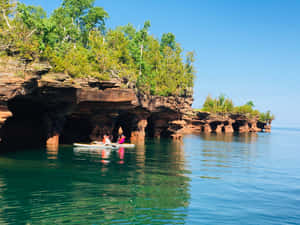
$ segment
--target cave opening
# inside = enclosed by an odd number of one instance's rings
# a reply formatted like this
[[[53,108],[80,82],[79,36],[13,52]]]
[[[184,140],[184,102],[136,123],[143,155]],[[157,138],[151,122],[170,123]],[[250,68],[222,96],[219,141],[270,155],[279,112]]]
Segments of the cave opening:
[[[225,127],[224,125],[221,129],[222,132],[225,132]]]
[[[232,125],[234,132],[237,133],[239,132],[241,126],[242,126],[246,123],[244,121],[240,120],[236,120]]]
[[[161,132],[160,133],[160,137],[165,138],[169,138],[172,134],[173,133],[169,131],[168,128],[163,128]]]
[[[2,130],[2,142],[12,147],[20,147],[24,148],[31,147],[41,147],[45,145],[47,138],[47,124],[45,118],[45,114],[46,110],[41,102],[32,100],[31,98],[17,97],[8,102],[8,109],[12,112],[13,116],[7,119],[3,125]]]
[[[256,125],[258,127],[256,128],[264,129],[264,128],[266,124],[267,123],[264,123],[260,121],[258,121]]]
[[[114,143],[115,142],[117,141],[120,134],[119,135],[119,131],[120,127],[122,129],[122,133],[125,135],[126,139],[126,140],[130,140],[132,129],[132,125],[134,117],[134,115],[130,113],[123,113],[117,117],[112,133]]]
[[[93,127],[91,121],[86,117],[82,117],[71,116],[67,117],[62,131],[60,137],[60,144],[72,144],[75,142],[82,142],[86,143],[91,141],[90,135],[93,129]]]
[[[217,126],[220,125],[220,122],[212,122],[209,124],[211,129],[213,133],[216,132]]]
[[[227,122],[226,120],[223,124],[221,131],[224,133],[226,132],[226,128],[229,124],[228,120]]]
[[[173,115],[166,112],[164,113],[155,113],[150,116],[147,120],[147,125],[145,129],[146,137],[149,138],[161,138],[159,137],[165,138],[170,137],[172,133],[168,128],[169,128],[170,114],[171,116]]]
[[[153,115],[151,115],[147,120],[147,125],[145,129],[145,133],[147,138],[154,138],[155,134],[155,120]]]

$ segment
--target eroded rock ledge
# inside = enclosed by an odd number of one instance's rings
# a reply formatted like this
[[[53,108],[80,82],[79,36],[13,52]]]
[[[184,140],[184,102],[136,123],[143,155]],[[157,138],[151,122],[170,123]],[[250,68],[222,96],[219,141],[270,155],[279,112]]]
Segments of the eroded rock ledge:
[[[0,73],[0,135],[2,144],[17,147],[42,146],[46,145],[55,147],[59,144],[70,144],[74,142],[87,142],[100,139],[105,133],[117,138],[120,126],[126,137],[133,142],[144,141],[145,137],[172,137],[179,140],[185,133],[200,132],[212,132],[221,133],[270,131],[270,125],[258,122],[256,118],[251,120],[241,115],[213,115],[206,113],[193,113],[191,107],[193,99],[189,97],[165,97],[141,95],[133,89],[122,88],[119,81],[107,81],[101,82],[95,79],[88,78],[84,79],[73,79],[63,74],[47,74],[42,76],[36,75],[31,75],[24,78],[7,73]]]
[[[260,132],[271,132],[271,124],[259,121],[258,118],[249,118],[244,115],[236,114],[215,114],[204,112],[195,112],[189,115],[185,114],[182,121],[170,121],[171,127],[173,126],[176,131],[173,136],[180,138],[182,135],[190,133],[244,133],[255,132],[253,133]]]
[[[100,82],[99,80],[90,78],[82,79],[73,79],[63,74],[47,74],[43,76],[27,76],[26,78],[18,77],[13,74],[0,74],[0,132],[2,144],[22,147],[27,146],[58,145],[58,143],[66,144],[70,144],[74,142],[86,142],[100,139],[105,133],[117,138],[120,126],[125,135],[133,141],[143,141],[146,136],[152,137],[171,136],[172,132],[169,129],[171,121],[182,120],[185,113],[191,110],[192,98],[148,96],[137,93],[134,89],[122,88],[118,81],[109,81]]]

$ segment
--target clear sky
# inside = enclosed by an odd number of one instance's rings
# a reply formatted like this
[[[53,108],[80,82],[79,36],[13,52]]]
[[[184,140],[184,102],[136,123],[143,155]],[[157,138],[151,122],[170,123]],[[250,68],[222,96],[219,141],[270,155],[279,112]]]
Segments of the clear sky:
[[[242,104],[249,100],[253,101],[258,109],[264,111],[269,109],[275,114],[276,118],[273,125],[282,126],[300,126],[300,10],[300,0],[254,0],[248,1],[238,0],[127,0],[96,0],[95,5],[103,7],[109,13],[110,18],[107,22],[107,27],[112,28],[130,23],[137,27],[141,27],[146,19],[151,21],[150,33],[159,38],[164,32],[172,32],[185,50],[194,50],[196,54],[196,62],[197,76],[194,91],[194,107],[199,108],[207,95],[217,96],[221,93],[227,94],[237,104]],[[61,0],[21,0],[27,4],[40,5],[49,13],[61,4]]]

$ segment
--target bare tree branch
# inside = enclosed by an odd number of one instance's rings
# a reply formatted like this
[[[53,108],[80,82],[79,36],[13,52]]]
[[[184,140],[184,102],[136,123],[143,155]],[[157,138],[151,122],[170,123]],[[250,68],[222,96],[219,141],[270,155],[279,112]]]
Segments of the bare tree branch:
[[[11,26],[9,22],[4,9],[2,9],[2,13],[7,25],[9,28],[10,30],[11,28]]]
[[[32,36],[37,29],[32,30],[26,37],[26,40]]]

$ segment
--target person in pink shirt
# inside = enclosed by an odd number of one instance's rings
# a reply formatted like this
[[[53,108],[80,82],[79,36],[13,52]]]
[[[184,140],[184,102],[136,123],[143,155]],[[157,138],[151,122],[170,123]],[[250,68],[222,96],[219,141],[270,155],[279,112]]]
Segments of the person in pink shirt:
[[[125,141],[126,137],[123,135],[119,138],[118,143],[119,144],[123,144]]]

